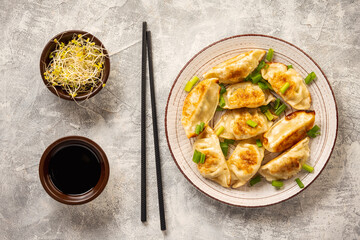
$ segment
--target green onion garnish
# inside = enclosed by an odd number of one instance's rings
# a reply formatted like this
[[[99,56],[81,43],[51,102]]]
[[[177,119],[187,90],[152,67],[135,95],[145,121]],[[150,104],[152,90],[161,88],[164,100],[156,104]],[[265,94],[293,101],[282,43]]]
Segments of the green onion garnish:
[[[262,60],[257,67],[255,71],[258,72],[260,72],[261,69],[265,67],[266,63],[265,65],[265,61]]]
[[[267,84],[268,89],[273,90],[272,86],[271,85],[271,84],[266,81],[265,82],[266,86]]]
[[[281,100],[277,98],[275,101],[274,108],[275,110],[279,108],[281,101]]]
[[[198,135],[199,135],[201,131],[201,127],[200,124],[197,124],[195,129],[195,133]]]
[[[206,155],[202,153],[201,152],[200,163],[202,163],[202,165],[205,161],[205,159]]]
[[[216,135],[218,136],[226,129],[222,126],[220,126],[216,131]]]
[[[257,84],[262,78],[261,74],[259,73],[258,73],[253,76],[251,76],[252,82],[255,84]]]
[[[258,85],[262,90],[266,90],[269,89],[268,85],[267,84],[260,81],[259,80]]]
[[[251,81],[251,74],[250,74],[243,80],[246,81]]]
[[[221,83],[219,84],[221,88],[220,90],[220,94],[224,94],[226,92],[226,88],[225,88],[224,84]]]
[[[252,186],[261,181],[261,177],[262,176],[258,175],[257,176],[251,179],[250,182],[250,186]]]
[[[189,81],[188,81],[184,89],[185,91],[190,92],[192,88],[199,80],[200,79],[196,76],[195,76]]]
[[[308,84],[316,78],[316,74],[313,72],[312,72],[309,74],[308,75],[304,80],[306,84]]]
[[[312,166],[305,164],[303,164],[302,168],[310,173],[313,172],[314,168]]]
[[[196,150],[195,149],[193,156],[193,162],[198,163],[199,163],[201,156],[202,153]]]
[[[222,94],[221,96],[220,94],[219,106],[223,108],[225,105],[225,101]]]
[[[282,181],[278,181],[274,180],[272,182],[272,186],[279,188],[280,188],[284,185]]]
[[[259,138],[258,140],[257,138],[256,143],[259,148],[263,146]]]
[[[223,107],[217,106],[216,111],[222,111],[226,109],[221,108]]]
[[[290,86],[289,82],[286,82],[280,89],[279,91],[280,91],[283,95],[286,91]]]
[[[265,113],[268,109],[269,111],[269,106],[267,105],[262,105],[264,106],[260,106],[260,109],[262,113]]]
[[[267,61],[271,62],[271,61],[273,57],[274,51],[271,47],[268,51],[266,58]]]
[[[295,180],[300,188],[304,188],[304,185],[299,178],[296,178]]]
[[[284,111],[286,111],[284,110],[288,107],[284,104],[282,104],[275,110],[275,114],[278,116]]]
[[[220,146],[223,153],[226,158],[228,151],[228,144],[225,142],[220,142]]]
[[[264,113],[265,115],[269,121],[272,121],[274,118],[273,114],[268,110]]]
[[[258,124],[255,122],[251,120],[247,120],[246,123],[247,124],[252,127],[255,128]]]
[[[228,144],[234,144],[235,142],[235,140],[229,139],[224,139],[224,142]]]
[[[200,129],[201,127],[200,131],[201,133],[204,129],[205,123],[203,122],[200,123]]]
[[[312,138],[314,138],[318,135],[320,135],[320,127],[316,125],[314,127],[307,132],[307,135]]]
[[[287,65],[287,69],[290,69],[294,67],[291,65]]]

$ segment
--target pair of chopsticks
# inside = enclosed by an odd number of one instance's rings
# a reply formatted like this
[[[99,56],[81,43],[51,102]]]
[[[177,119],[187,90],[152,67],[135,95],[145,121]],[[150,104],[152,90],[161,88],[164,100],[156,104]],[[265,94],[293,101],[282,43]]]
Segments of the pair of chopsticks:
[[[150,85],[151,101],[153,128],[154,144],[155,152],[156,172],[157,176],[158,198],[159,209],[160,217],[160,222],[161,230],[166,230],[163,196],[162,185],[159,144],[157,122],[156,107],[155,98],[154,83],[153,66],[152,57],[151,36],[151,32],[147,30],[147,23],[143,21],[142,46],[142,66],[141,89],[141,221],[146,222],[147,215],[146,214],[146,56],[147,58],[146,49],[148,53],[149,77]]]

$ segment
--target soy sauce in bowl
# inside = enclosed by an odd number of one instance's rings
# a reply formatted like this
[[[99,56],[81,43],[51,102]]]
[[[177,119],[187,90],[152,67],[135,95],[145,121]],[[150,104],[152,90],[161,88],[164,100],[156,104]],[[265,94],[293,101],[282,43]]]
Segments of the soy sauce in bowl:
[[[72,144],[61,148],[54,152],[50,159],[49,168],[49,172],[50,178],[56,188],[65,194],[73,195],[86,193],[96,185],[100,178],[101,168],[99,160],[93,151],[85,146],[78,144]]]
[[[90,139],[80,136],[68,136],[57,140],[48,146],[41,157],[39,167],[39,175],[41,183],[47,193],[54,199],[62,203],[72,205],[84,204],[94,199],[102,193],[108,181],[110,172],[109,163],[105,153],[99,145]]]

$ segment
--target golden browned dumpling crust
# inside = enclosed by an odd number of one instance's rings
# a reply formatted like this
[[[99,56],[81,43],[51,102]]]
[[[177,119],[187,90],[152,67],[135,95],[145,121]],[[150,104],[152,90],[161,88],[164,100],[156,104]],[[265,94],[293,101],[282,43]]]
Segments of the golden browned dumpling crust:
[[[214,67],[203,75],[204,79],[209,78],[218,78],[220,83],[230,84],[242,82],[258,65],[261,60],[265,55],[266,51],[256,49],[236,56]]]
[[[250,140],[240,141],[231,155],[227,163],[231,173],[231,182],[232,188],[237,188],[244,185],[247,182],[255,175],[260,167],[262,161],[264,157],[264,147],[258,147],[254,139]]]
[[[267,63],[268,67],[261,70],[262,77],[268,81],[271,85],[275,92],[281,96],[284,100],[286,102],[294,108],[298,110],[306,110],[310,108],[311,104],[311,96],[303,79],[297,71],[292,68],[287,70],[287,66],[281,63],[273,63]],[[284,85],[285,83],[289,83],[289,87],[284,94],[279,91]]]
[[[230,172],[227,165],[219,143],[219,139],[212,129],[208,125],[204,130],[198,137],[193,146],[193,149],[205,154],[205,161],[204,164],[198,163],[197,167],[201,175],[206,178],[216,182],[222,186],[226,187],[230,187],[231,179]]]
[[[315,119],[315,111],[307,110],[305,111],[296,111],[286,116],[282,119],[273,125],[267,132],[263,134],[263,144],[266,150],[273,152],[281,152],[289,148],[307,136],[307,132],[313,127]]]
[[[241,108],[243,109],[228,110],[221,118],[214,128],[216,131],[221,125],[225,128],[220,137],[227,139],[240,140],[248,139],[263,133],[269,129],[273,123],[272,121],[268,121],[266,116],[262,113],[260,109],[256,108],[252,109],[246,108]],[[249,119],[257,123],[257,127],[251,127],[246,123]]]
[[[184,102],[181,121],[187,136],[189,138],[196,136],[195,132],[196,126],[202,122],[207,126],[208,122],[212,119],[217,107],[219,101],[219,97],[220,87],[217,83],[219,79],[207,79],[202,81],[194,88],[191,91],[186,97]]]
[[[227,109],[248,108],[256,108],[267,104],[275,100],[275,97],[271,94],[269,90],[263,90],[256,84],[249,82],[243,82],[235,84],[228,86],[226,93],[222,96],[224,96],[225,104],[224,108]]]
[[[284,179],[288,179],[297,174],[301,170],[302,166],[307,160],[309,156],[310,152],[309,143],[309,138],[307,137],[302,140],[295,145],[287,151],[278,156],[267,163],[260,168],[259,173],[269,181]]]

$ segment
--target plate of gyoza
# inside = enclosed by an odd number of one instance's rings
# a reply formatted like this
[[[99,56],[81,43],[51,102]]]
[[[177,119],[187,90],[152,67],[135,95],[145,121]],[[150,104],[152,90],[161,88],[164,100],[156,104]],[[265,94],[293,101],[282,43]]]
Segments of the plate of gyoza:
[[[165,116],[165,126],[168,145],[174,160],[180,170],[189,181],[203,193],[221,202],[236,206],[249,207],[260,207],[275,204],[291,198],[305,189],[313,182],[325,167],[331,155],[337,137],[337,109],[334,94],[324,73],[311,57],[294,45],[283,40],[270,36],[251,34],[235,36],[221,40],[210,45],[199,52],[186,64],[177,77],[169,94]]]

